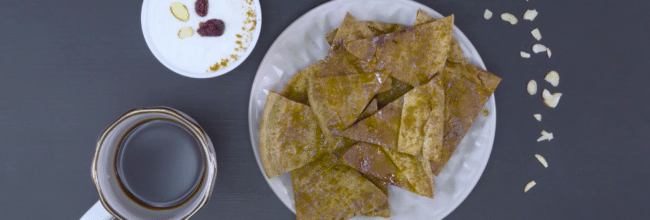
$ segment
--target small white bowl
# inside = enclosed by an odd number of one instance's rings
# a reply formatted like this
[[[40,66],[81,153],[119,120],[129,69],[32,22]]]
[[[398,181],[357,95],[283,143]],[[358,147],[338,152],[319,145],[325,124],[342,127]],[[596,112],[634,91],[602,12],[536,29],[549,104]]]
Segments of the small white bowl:
[[[247,1],[219,0],[209,1],[209,8],[208,15],[200,18],[194,11],[195,0],[144,0],[141,13],[141,26],[146,43],[153,54],[165,67],[183,76],[194,78],[209,78],[219,76],[229,72],[241,64],[250,54],[253,50],[259,37],[261,28],[261,8],[258,0]],[[250,5],[241,6],[242,10],[252,9],[255,13],[255,28],[249,33],[253,34],[248,40],[234,37],[231,31],[239,32],[242,26],[235,25],[241,20],[237,19],[233,22],[227,21],[231,18],[226,15],[231,12],[221,8],[219,6],[232,6],[236,2]],[[214,18],[224,20],[226,27],[224,35],[220,37],[200,37],[197,32],[199,23]],[[174,18],[168,7],[174,2],[179,2],[185,4],[190,14],[190,19],[186,22],[182,22]],[[224,58],[229,59],[229,54],[234,54],[238,57],[235,62],[230,61],[226,66],[214,71],[209,71],[210,67]],[[194,36],[184,39],[179,39],[177,33],[180,28],[189,26],[194,29]],[[235,40],[240,40],[249,45],[244,50],[235,51]],[[160,42],[175,42],[172,37],[178,40],[179,44],[171,43],[162,48]],[[151,7],[162,13],[150,14]],[[198,49],[196,45],[205,45]],[[221,44],[227,46],[216,46]]]

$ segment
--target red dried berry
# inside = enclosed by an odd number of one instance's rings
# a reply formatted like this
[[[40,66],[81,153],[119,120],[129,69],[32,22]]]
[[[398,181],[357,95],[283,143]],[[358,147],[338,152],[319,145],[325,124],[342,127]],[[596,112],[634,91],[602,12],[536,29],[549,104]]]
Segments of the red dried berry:
[[[202,17],[204,17],[207,15],[208,11],[208,0],[197,0],[195,3],[195,10],[198,15]]]
[[[199,24],[199,28],[196,32],[201,36],[220,36],[224,33],[225,29],[225,24],[222,20],[216,19],[211,19],[204,22],[200,22]]]

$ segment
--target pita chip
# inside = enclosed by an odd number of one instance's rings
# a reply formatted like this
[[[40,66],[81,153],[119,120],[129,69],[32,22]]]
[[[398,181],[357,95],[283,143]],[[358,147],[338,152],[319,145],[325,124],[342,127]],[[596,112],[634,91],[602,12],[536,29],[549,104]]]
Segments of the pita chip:
[[[465,63],[467,60],[464,56],[459,44],[456,39],[452,36],[449,53],[448,56],[447,61],[457,63]],[[416,16],[416,21],[414,25],[415,26],[416,26],[434,21],[435,21],[435,19],[425,12],[420,9],[419,9]]]
[[[399,98],[399,99],[382,108],[375,114],[365,119],[360,121],[341,133],[341,136],[356,140],[383,146],[390,149],[396,149],[397,142],[400,122],[400,118],[402,110],[402,106],[404,102],[404,98]]]
[[[260,124],[259,143],[260,141],[260,154],[266,175],[270,179],[292,170],[303,166],[322,154],[326,152],[326,142],[315,116],[309,106],[295,102],[281,96],[274,92],[270,92],[265,106]]]
[[[397,166],[393,163],[391,158],[385,153],[382,147],[364,142],[358,142],[350,148],[342,157],[342,162],[363,174],[369,176],[376,178],[382,182],[408,190],[412,189],[407,179],[399,170]]]
[[[451,37],[451,33],[453,26],[453,15],[452,15],[436,21],[411,28],[407,28],[403,30],[369,39],[357,40],[360,41],[368,41],[376,47],[375,56],[379,65],[386,69],[392,70],[392,76],[412,86],[416,86],[425,83],[439,71],[443,68],[450,48]],[[367,44],[368,42],[362,43],[352,42],[355,44]]]
[[[444,117],[444,91],[440,76],[436,75],[430,82],[412,89],[404,95],[404,104],[402,111],[397,151],[419,157],[423,157],[430,160],[435,159],[437,154],[439,158],[439,150],[442,144],[442,140]]]
[[[388,76],[387,72],[370,73],[352,74],[343,76],[339,76],[316,78],[311,79],[310,88],[308,93],[309,101],[316,116],[323,130],[327,129],[332,134],[336,136],[355,122],[371,99],[376,93]]]
[[[376,210],[387,202],[387,197],[379,188],[351,168],[342,164],[336,163],[334,156],[330,154],[326,154],[317,160],[291,172],[291,176],[295,201],[296,214],[297,220],[310,219],[347,219]]]
[[[501,79],[491,73],[469,63],[464,64],[448,63],[442,72],[443,82],[445,92],[444,129],[444,137],[439,161],[431,161],[431,168],[435,175],[439,174],[447,163],[476,118],[482,110],[485,104],[498,85]]]
[[[293,101],[301,103],[307,105],[309,105],[308,99],[309,79],[315,77],[315,74],[319,72],[324,62],[322,60],[300,71],[293,76],[292,77],[279,94]]]
[[[413,188],[412,192],[429,198],[433,198],[434,189],[433,176],[429,162],[429,161],[423,158],[419,158],[411,155],[400,153],[394,150],[384,148],[384,150],[398,168],[403,175],[407,178],[410,184]]]

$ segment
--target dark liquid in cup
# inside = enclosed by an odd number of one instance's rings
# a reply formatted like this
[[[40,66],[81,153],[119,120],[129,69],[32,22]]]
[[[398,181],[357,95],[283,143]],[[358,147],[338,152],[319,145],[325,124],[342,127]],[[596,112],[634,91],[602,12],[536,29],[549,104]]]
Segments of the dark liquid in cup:
[[[181,125],[171,121],[157,119],[140,124],[129,131],[124,137],[117,151],[115,164],[118,178],[123,190],[134,200],[145,207],[161,209],[174,207],[181,204],[194,194],[202,179],[204,170],[204,157],[199,142],[191,132]]]

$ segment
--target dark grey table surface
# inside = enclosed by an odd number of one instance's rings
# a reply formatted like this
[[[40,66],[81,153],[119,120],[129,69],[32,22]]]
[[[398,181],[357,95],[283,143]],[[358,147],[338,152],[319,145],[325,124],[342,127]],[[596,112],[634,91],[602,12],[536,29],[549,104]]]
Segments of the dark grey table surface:
[[[303,14],[324,2],[299,0],[261,1],[263,22],[260,39],[249,58],[231,73],[215,78],[202,80],[186,78],[172,72],[159,63],[149,50],[143,38],[140,23],[141,1],[87,1],[7,0],[0,8],[0,219],[78,219],[98,198],[89,172],[98,134],[125,111],[139,107],[164,105],[180,109],[198,120],[213,140],[218,154],[219,169],[213,198],[193,219],[294,219],[294,214],[284,206],[267,185],[254,159],[249,136],[247,112],[250,90],[258,66],[273,41],[286,27]],[[650,92],[649,2],[636,0],[607,1],[517,0],[429,0],[421,2],[445,15],[456,14],[456,24],[470,39],[481,55],[488,69],[504,79],[496,92],[497,114],[497,131],[492,154],[486,169],[473,191],[447,219],[650,219]],[[539,96],[530,97],[524,88],[530,79],[536,79],[541,88],[551,88],[542,78],[549,70],[557,70],[561,76],[560,86],[550,91],[564,93],[557,109],[545,108]],[[542,33],[542,42],[554,51],[551,60],[540,54],[528,59],[519,58],[519,50],[529,51],[535,40],[529,32],[538,26]],[[540,13],[535,22],[521,21],[514,27],[500,20],[499,15],[505,11],[521,16],[526,9],[537,9]],[[536,143],[542,129],[553,132],[556,138],[549,142]],[[535,152],[544,155],[551,166],[545,169],[534,159]],[[522,193],[524,185],[533,178],[538,184],[530,192]],[[487,8],[495,13],[491,21],[483,20],[483,12]],[[543,114],[542,123],[533,119],[533,113]]]

